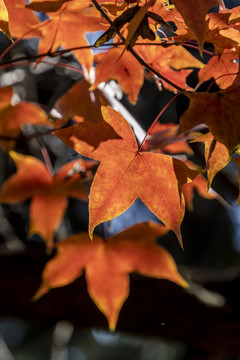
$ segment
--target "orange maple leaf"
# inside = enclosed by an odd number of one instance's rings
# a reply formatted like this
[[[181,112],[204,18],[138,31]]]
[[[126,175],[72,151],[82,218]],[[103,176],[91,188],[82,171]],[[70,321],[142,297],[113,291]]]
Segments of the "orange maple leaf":
[[[0,120],[0,144],[4,149],[8,151],[12,149],[15,145],[16,141],[13,139],[18,137],[21,131],[22,126],[29,123],[36,125],[44,125],[50,127],[54,127],[43,110],[39,106],[29,102],[20,101],[15,105],[11,105],[12,95],[13,97],[13,92],[11,87],[7,87],[0,89],[0,111],[1,115]]]
[[[230,23],[231,12],[227,11],[229,12],[223,13],[209,13],[206,18],[207,22],[208,29],[205,36],[205,42],[209,42],[214,44],[216,53],[221,56],[224,50],[228,49],[230,50],[235,48],[238,49],[238,45],[240,41],[239,31],[238,26],[240,24]]]
[[[42,35],[39,44],[38,53],[54,52],[61,46],[68,48],[80,47],[89,45],[85,37],[85,33],[88,32],[101,30],[106,28],[103,24],[105,21],[94,7],[89,7],[89,1],[78,0],[74,1],[65,2],[58,11],[48,13],[49,19],[42,23],[40,30]],[[88,71],[93,63],[93,55],[90,49],[81,49],[73,51],[78,61],[84,65]]]
[[[198,194],[203,197],[207,199],[215,199],[222,203],[225,207],[229,207],[228,203],[216,192],[208,186],[208,182],[206,178],[201,174],[200,174],[195,177],[191,183],[184,184],[182,188],[182,192],[183,192],[185,199],[186,205],[189,211],[193,211],[194,207],[193,206],[194,190],[197,190]],[[200,167],[188,160],[185,163],[193,168],[197,169]]]
[[[37,159],[31,156],[24,156],[11,150],[10,154],[14,161],[17,167],[17,173],[11,176],[3,185],[0,194],[0,202],[8,204],[20,202],[32,198],[30,206],[30,219],[29,234],[39,233],[45,241],[48,248],[52,248],[54,232],[57,228],[65,212],[67,205],[67,197],[72,197],[88,201],[88,193],[83,185],[82,173],[87,171],[94,163],[87,164],[81,159],[71,162],[65,165],[52,177],[43,163]],[[74,168],[80,169],[80,171],[73,172]]]
[[[232,85],[237,75],[239,65],[237,64],[238,58],[238,54],[234,51],[229,50],[225,49],[220,57],[218,55],[214,55],[208,62],[199,72],[199,79],[201,82],[206,81],[212,78],[216,79],[216,82],[221,89],[225,89]]]
[[[53,288],[64,286],[72,282],[81,275],[84,269],[89,294],[99,309],[107,318],[110,330],[114,330],[118,321],[119,313],[123,305],[129,294],[129,273],[136,272],[142,275],[163,279],[168,279],[186,288],[187,284],[179,274],[173,259],[169,253],[163,248],[157,245],[155,241],[157,237],[165,235],[168,230],[164,226],[149,222],[138,224],[104,241],[104,240],[94,234],[93,242],[91,242],[87,233],[83,233],[70,236],[69,238],[56,244],[57,251],[57,255],[47,263],[42,275],[42,284],[33,299],[36,300]]]
[[[91,239],[95,227],[99,224],[112,219],[119,215],[129,208],[138,197],[145,203],[148,207],[164,224],[175,232],[181,244],[181,238],[180,225],[183,219],[185,210],[184,199],[181,193],[181,188],[183,184],[196,176],[198,172],[189,168],[182,162],[169,156],[165,155],[146,152],[140,152],[134,135],[127,121],[117,112],[109,107],[102,107],[102,111],[105,121],[98,124],[87,122],[79,124],[60,130],[53,132],[60,138],[70,147],[83,155],[101,162],[98,169],[91,187],[90,194],[89,210],[90,214],[89,225],[89,232]],[[108,132],[112,132],[113,128],[120,137],[109,139]]]
[[[41,33],[34,29],[34,28],[40,24],[40,21],[35,13],[25,8],[26,2],[25,0],[4,0],[8,11],[9,17],[9,25],[10,31],[13,37],[18,38],[28,38],[33,36],[39,36]]]
[[[140,53],[145,61],[152,66],[168,79],[182,88],[188,90],[192,89],[186,84],[186,77],[191,73],[193,68],[201,68],[205,65],[198,60],[192,55],[182,46],[170,45],[168,47],[158,46],[160,41],[155,41],[149,46],[144,45],[136,47]],[[171,91],[177,90],[171,86],[166,82],[161,80],[165,88]]]
[[[144,70],[137,60],[134,58],[132,54],[126,51],[123,54],[123,49],[119,48],[113,48],[108,51],[100,54],[95,55],[94,60],[97,64],[95,71],[95,81],[91,89],[95,89],[100,83],[113,79],[117,81],[121,87],[121,88],[128,96],[131,103],[136,103],[138,98],[138,94],[143,84],[143,80]]]
[[[202,123],[206,124],[216,140],[225,145],[228,150],[230,155],[235,152],[239,152],[240,126],[239,99],[240,99],[240,86],[232,86],[231,88],[213,93],[184,93],[190,100],[190,104],[187,110],[183,114],[180,119],[180,133],[190,130],[195,126]]]
[[[205,17],[206,17],[207,12],[210,8],[218,5],[218,0],[194,0],[194,10],[193,8],[193,4],[192,0],[172,0],[175,6],[182,16],[187,26],[191,29],[195,36],[199,46],[200,53],[202,53],[205,35],[207,30]]]

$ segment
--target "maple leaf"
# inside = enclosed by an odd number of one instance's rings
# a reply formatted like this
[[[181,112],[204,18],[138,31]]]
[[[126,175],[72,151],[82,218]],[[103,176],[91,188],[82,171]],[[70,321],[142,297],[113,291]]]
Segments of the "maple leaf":
[[[229,49],[238,48],[239,40],[240,42],[239,31],[234,25],[230,25],[229,19],[231,14],[228,12],[226,13],[212,13],[208,14],[206,18],[207,22],[208,29],[205,36],[205,42],[209,42],[214,44],[215,50],[219,56],[224,52],[224,50]]]
[[[160,46],[156,46],[154,41],[153,45],[147,46],[138,46],[138,50],[146,62],[152,66],[168,79],[182,88],[188,90],[192,89],[186,85],[186,79],[188,75],[193,71],[191,70],[186,70],[189,68],[202,68],[204,64],[191,55],[183,46],[170,45],[167,47]],[[161,80],[165,88],[171,91],[175,91],[176,89],[168,84],[167,82]],[[155,43],[159,45],[158,41]]]
[[[97,89],[94,90],[90,90],[90,84],[86,80],[82,80],[72,86],[62,97],[58,99],[53,108],[58,111],[65,120],[71,119],[73,116],[75,121],[76,119],[75,115],[83,117],[85,121],[91,121],[96,123],[103,120],[101,112],[101,106],[100,97],[108,105],[108,100],[104,95],[101,90]]]
[[[238,67],[239,67],[237,62],[238,58],[238,53],[225,49],[220,57],[218,55],[214,55],[202,69],[201,68],[198,75],[200,81],[203,82],[208,80],[212,78],[216,79],[216,83],[220,88],[225,89],[232,85],[237,75]]]
[[[95,227],[99,224],[112,219],[119,215],[129,208],[138,197],[144,202],[147,206],[164,224],[175,232],[181,244],[181,238],[180,225],[183,219],[185,209],[183,196],[181,194],[181,188],[183,184],[196,176],[198,172],[189,168],[181,161],[166,155],[144,152],[139,152],[137,143],[134,135],[127,121],[118,113],[109,107],[102,106],[102,110],[104,121],[98,124],[86,122],[53,132],[64,141],[66,145],[85,156],[100,161],[100,164],[91,187],[90,194],[89,210],[90,214],[89,223],[89,232],[91,239]],[[114,129],[119,136],[119,138],[108,139],[108,130]],[[93,137],[98,140],[98,147],[93,146]],[[103,134],[107,140],[103,142],[100,141]]]
[[[87,164],[81,159],[69,163],[65,165],[52,177],[43,163],[37,159],[31,156],[24,156],[11,150],[10,154],[17,167],[17,172],[8,179],[3,185],[0,194],[0,202],[10,204],[24,201],[32,197],[30,208],[30,218],[29,235],[35,233],[40,234],[45,241],[48,248],[51,249],[53,245],[53,238],[54,232],[57,228],[63,216],[67,206],[67,197],[72,197],[88,201],[88,194],[83,185],[82,178],[82,173],[87,171],[94,163]],[[74,167],[81,171],[73,172]]]
[[[194,0],[194,12],[192,7],[193,5],[192,0],[173,0],[173,2],[179,12],[182,16],[187,26],[191,29],[195,36],[197,40],[199,47],[200,53],[202,53],[205,35],[207,29],[206,25],[206,21],[205,19],[207,12],[210,8],[218,5],[218,0]]]
[[[21,131],[22,125],[30,123],[34,125],[43,125],[47,126],[52,127],[52,125],[44,111],[37,105],[33,104],[33,103],[21,101],[15,105],[11,105],[12,95],[13,97],[13,92],[11,87],[8,87],[0,89],[0,132],[0,144],[4,149],[8,151],[12,149],[15,145],[16,141],[13,139],[18,137]],[[4,140],[4,138],[10,138],[8,139]]]
[[[211,185],[213,180],[213,179],[217,173],[223,169],[229,162],[230,161],[230,157],[228,152],[225,146],[221,143],[217,141],[215,141],[213,136],[211,132],[207,132],[209,133],[203,135],[198,138],[195,139],[191,142],[204,142],[205,144],[205,160],[207,165],[208,187],[209,189]]]
[[[117,48],[113,48],[109,50],[109,51],[95,55],[94,60],[97,64],[95,71],[95,81],[90,90],[94,89],[101,83],[113,79],[117,81],[121,87],[121,88],[128,96],[131,103],[136,103],[138,98],[138,94],[143,84],[143,80],[144,70],[137,60],[134,58],[132,54],[126,51],[122,54],[123,49]],[[105,65],[107,61],[108,66]]]
[[[186,205],[189,211],[193,211],[193,206],[194,190],[197,190],[198,194],[203,197],[207,199],[216,199],[224,205],[224,206],[229,207],[225,200],[216,192],[208,186],[208,182],[206,178],[201,174],[200,174],[195,177],[191,183],[187,183],[183,185],[182,190],[183,194],[184,194]],[[200,167],[188,160],[184,162],[193,168],[197,169]]]
[[[226,146],[230,155],[235,152],[239,152],[240,126],[239,101],[240,97],[240,86],[233,86],[233,87],[213,93],[184,93],[190,100],[190,104],[187,110],[183,114],[180,119],[180,128],[179,133],[188,131],[198,124],[204,123],[208,126],[216,141],[218,141]]]
[[[189,211],[193,211],[193,205],[194,189],[196,189],[199,194],[203,197],[207,199],[213,199],[217,198],[217,194],[213,194],[208,191],[208,184],[206,179],[203,175],[199,174],[192,182],[188,184],[184,184],[182,190],[185,198],[186,204],[186,205]]]
[[[8,11],[5,4],[3,0],[0,0],[0,31],[2,31],[4,32],[6,36],[8,36],[11,41],[12,39],[9,29],[9,18]]]
[[[40,21],[35,13],[25,8],[26,3],[25,0],[4,0],[8,11],[9,17],[9,25],[10,31],[13,37],[18,38],[29,38],[33,36],[39,36],[40,32],[34,28],[39,25]]]
[[[47,13],[50,18],[41,24],[41,38],[39,44],[38,53],[54,52],[61,46],[68,48],[80,47],[89,45],[85,37],[85,33],[105,29],[104,22],[105,21],[94,7],[89,7],[89,3],[82,0],[74,1],[65,2],[58,11]],[[78,61],[83,64],[88,71],[93,63],[93,55],[90,49],[85,49],[75,50],[74,54]]]
[[[156,244],[156,238],[165,235],[168,230],[164,226],[149,222],[138,224],[106,240],[94,235],[93,242],[91,242],[87,233],[76,234],[56,244],[57,251],[57,255],[47,263],[42,275],[42,284],[32,299],[36,300],[53,288],[64,286],[72,282],[81,275],[84,269],[87,285],[88,293],[99,309],[107,318],[110,330],[114,330],[118,321],[119,313],[123,305],[129,294],[129,273],[136,272],[142,275],[163,279],[168,279],[186,288],[186,283],[177,271],[174,261],[169,253],[163,248]]]

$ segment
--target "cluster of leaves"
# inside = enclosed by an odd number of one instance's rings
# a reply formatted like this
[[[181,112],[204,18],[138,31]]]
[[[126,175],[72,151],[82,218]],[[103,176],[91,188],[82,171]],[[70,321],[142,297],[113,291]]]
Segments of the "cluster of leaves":
[[[239,81],[240,7],[228,10],[216,0],[196,0],[193,12],[191,0],[173,0],[171,5],[163,0],[135,1],[87,0],[33,0],[27,5],[24,0],[0,0],[0,28],[11,40],[16,39],[2,55],[1,60],[13,45],[21,39],[39,38],[38,53],[33,61],[44,62],[44,55],[52,56],[71,50],[81,66],[84,79],[75,84],[53,105],[60,117],[54,120],[37,104],[21,101],[14,104],[12,89],[8,87],[0,89],[0,146],[10,154],[18,170],[3,184],[0,194],[0,202],[8,204],[24,201],[31,198],[30,209],[29,234],[38,233],[45,242],[48,250],[57,249],[57,254],[44,268],[42,284],[34,298],[37,299],[52,288],[67,285],[81,275],[84,269],[90,296],[107,318],[111,330],[115,328],[120,310],[129,292],[128,273],[137,272],[143,275],[171,280],[182,286],[187,284],[178,273],[173,259],[168,252],[154,243],[157,238],[173,230],[182,246],[180,227],[184,217],[185,204],[192,210],[194,187],[205,198],[214,198],[208,191],[216,174],[232,160],[240,167],[239,145],[240,131],[239,100],[240,96],[240,85]],[[128,122],[115,110],[110,107],[98,85],[115,79],[132,104],[136,103],[146,72],[162,91],[161,86],[177,94],[167,106],[181,93],[189,99],[190,105],[180,118],[180,124],[160,124],[158,120],[165,108],[153,122],[144,139],[139,144]],[[38,159],[15,152],[14,147],[24,125],[30,123],[48,128],[70,148],[93,161],[81,158],[65,165],[54,174],[47,161],[46,166]],[[141,199],[164,225],[149,223],[138,224],[108,239],[103,239],[93,234],[96,226],[111,220],[126,211],[137,198]],[[67,207],[67,196],[89,201],[89,233],[80,233],[55,244],[54,235]],[[196,165],[186,160],[186,156],[192,155],[192,150],[186,142],[190,140],[205,143],[205,152],[207,180]],[[84,33],[102,30],[104,34],[95,42],[95,47],[106,46],[104,42],[112,41],[107,51],[94,55]],[[201,84],[213,78],[220,90],[210,94],[211,84],[206,92],[197,92]],[[194,90],[188,83],[188,76],[197,68],[199,81]],[[209,130],[205,135],[192,130],[203,122]],[[47,20],[40,22],[35,11],[47,14]],[[193,48],[199,51],[199,60],[187,50]],[[206,52],[210,59],[204,64],[201,56]],[[217,12],[208,12],[213,6],[218,6]],[[68,126],[68,119],[73,119],[76,124]],[[9,66],[9,62],[2,61],[0,67]],[[14,58],[10,65],[17,65],[19,60]],[[208,43],[211,51],[204,49],[204,43]],[[94,79],[90,76],[94,68]]]

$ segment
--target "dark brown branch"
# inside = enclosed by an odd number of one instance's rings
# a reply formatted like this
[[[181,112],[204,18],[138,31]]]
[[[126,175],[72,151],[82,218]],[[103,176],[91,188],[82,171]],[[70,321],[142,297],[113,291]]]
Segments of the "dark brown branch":
[[[4,67],[7,65],[13,65],[18,62],[24,61],[28,61],[33,62],[38,59],[42,57],[46,57],[46,56],[54,58],[55,57],[60,56],[72,51],[82,50],[95,48],[94,44],[90,45],[74,47],[73,47],[61,50],[57,50],[53,52],[47,52],[35,55],[18,57],[13,59],[0,62],[0,67]],[[155,46],[161,46],[166,47],[174,44],[179,46],[179,42],[174,42],[170,41],[172,42],[164,42],[154,43]],[[120,42],[121,43],[116,43],[102,44],[98,46],[100,47],[113,47],[124,46],[124,43]],[[151,43],[143,43],[139,42],[134,44],[136,45],[134,46],[150,46],[153,44]]]

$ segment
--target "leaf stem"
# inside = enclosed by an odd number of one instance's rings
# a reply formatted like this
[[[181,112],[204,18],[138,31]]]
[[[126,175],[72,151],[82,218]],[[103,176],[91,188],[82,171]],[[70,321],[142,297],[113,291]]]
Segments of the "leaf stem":
[[[161,116],[164,112],[171,104],[180,94],[180,92],[178,92],[175,96],[170,99],[170,100],[159,113],[149,128],[147,132],[138,149],[138,153],[140,153],[145,142],[148,136],[151,132],[153,128]]]
[[[187,47],[199,50],[199,47],[195,45],[193,45],[183,41],[181,45],[185,47]],[[207,54],[212,56],[216,54],[207,50],[203,49],[203,52]]]
[[[36,139],[40,147],[40,150],[42,154],[44,161],[50,175],[53,175],[53,167],[51,162],[50,157],[47,150],[45,146],[40,138],[36,137]]]

